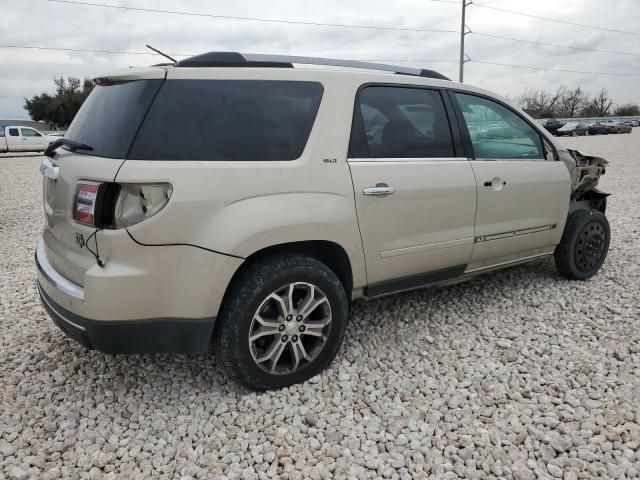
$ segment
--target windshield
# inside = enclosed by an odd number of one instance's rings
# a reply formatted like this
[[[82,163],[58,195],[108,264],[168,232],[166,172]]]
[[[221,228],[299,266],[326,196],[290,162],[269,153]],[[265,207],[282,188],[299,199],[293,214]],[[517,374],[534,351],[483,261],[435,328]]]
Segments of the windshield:
[[[125,158],[135,135],[157,91],[163,80],[136,80],[138,81],[120,82],[112,85],[96,86],[78,112],[66,133],[65,138],[90,146],[93,150],[89,152],[78,148],[77,153],[89,153],[96,156],[115,158]]]

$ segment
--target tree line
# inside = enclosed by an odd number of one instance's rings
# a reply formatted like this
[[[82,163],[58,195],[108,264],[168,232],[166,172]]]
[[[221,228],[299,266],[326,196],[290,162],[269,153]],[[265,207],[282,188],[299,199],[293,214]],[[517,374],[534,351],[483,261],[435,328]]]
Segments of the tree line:
[[[631,103],[616,105],[609,95],[606,89],[602,88],[597,94],[591,95],[579,87],[572,89],[561,86],[555,92],[528,89],[515,100],[521,108],[534,118],[566,118],[620,116],[635,116],[640,115],[640,107],[636,104]]]

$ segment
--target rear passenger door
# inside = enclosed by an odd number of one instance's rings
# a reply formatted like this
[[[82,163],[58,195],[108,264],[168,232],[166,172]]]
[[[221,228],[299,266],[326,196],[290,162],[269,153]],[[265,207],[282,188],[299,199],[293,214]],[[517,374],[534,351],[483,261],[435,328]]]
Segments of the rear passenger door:
[[[481,269],[546,254],[552,251],[560,239],[567,216],[571,190],[568,170],[563,162],[556,160],[553,147],[546,143],[541,134],[523,117],[506,105],[484,96],[454,91],[453,96],[456,101],[461,122],[466,125],[473,155],[471,163],[478,183],[478,200],[475,227],[475,243],[469,271]]]
[[[476,203],[476,182],[469,162],[463,153],[458,129],[453,129],[445,107],[447,100],[439,90],[417,87],[370,85],[361,88],[357,94],[348,159],[353,181],[358,219],[365,253],[369,297],[456,277],[463,272],[472,252]]]

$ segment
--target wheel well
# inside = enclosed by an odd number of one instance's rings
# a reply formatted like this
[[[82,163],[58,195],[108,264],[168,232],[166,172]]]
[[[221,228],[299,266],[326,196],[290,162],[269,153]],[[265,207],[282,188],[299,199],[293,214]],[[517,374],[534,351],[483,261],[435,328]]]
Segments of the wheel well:
[[[601,192],[596,189],[594,189],[583,193],[579,198],[572,198],[570,206],[570,211],[573,211],[581,209],[594,209],[599,211],[605,215],[607,204],[607,198],[609,194]]]
[[[348,255],[343,247],[334,242],[316,240],[318,241],[307,241],[293,242],[271,246],[255,252],[245,259],[242,265],[247,265],[254,260],[275,254],[292,253],[307,255],[320,261],[326,265],[337,275],[345,289],[349,298],[351,298],[353,279],[351,264]]]

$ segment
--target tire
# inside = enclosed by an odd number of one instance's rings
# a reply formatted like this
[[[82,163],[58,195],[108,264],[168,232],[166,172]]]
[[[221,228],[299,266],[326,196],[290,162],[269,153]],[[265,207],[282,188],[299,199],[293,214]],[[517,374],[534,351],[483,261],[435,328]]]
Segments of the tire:
[[[285,254],[261,258],[250,264],[234,278],[225,297],[216,325],[214,336],[214,351],[220,364],[231,379],[249,388],[259,390],[277,389],[305,381],[324,370],[333,360],[342,344],[349,318],[350,302],[343,285],[334,272],[318,260],[304,255]],[[262,360],[274,352],[270,359]]]
[[[577,137],[577,133],[574,129],[571,133],[571,136],[575,137],[576,135]]]
[[[610,228],[606,216],[599,211],[582,209],[570,213],[560,243],[555,249],[554,258],[559,274],[568,279],[583,280],[590,278],[596,274],[601,267],[607,255],[610,242]]]

